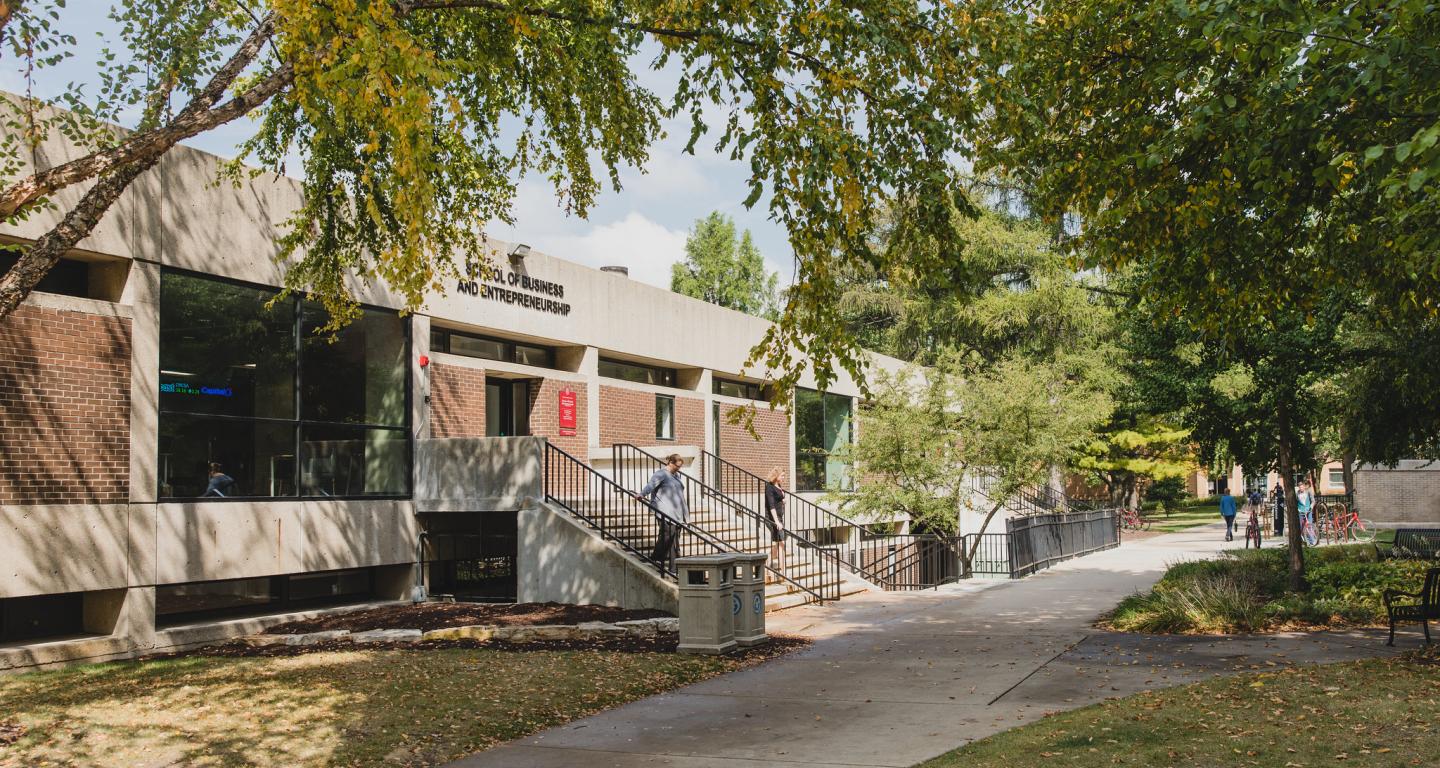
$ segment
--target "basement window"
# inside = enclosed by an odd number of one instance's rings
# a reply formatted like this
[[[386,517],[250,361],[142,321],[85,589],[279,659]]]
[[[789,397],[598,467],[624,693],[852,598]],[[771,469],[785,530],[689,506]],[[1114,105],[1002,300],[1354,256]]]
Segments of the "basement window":
[[[129,263],[117,260],[105,260],[91,261],[62,257],[41,280],[35,288],[36,292],[110,301],[119,301]],[[0,247],[0,275],[7,273],[19,261],[20,253],[18,246]]]

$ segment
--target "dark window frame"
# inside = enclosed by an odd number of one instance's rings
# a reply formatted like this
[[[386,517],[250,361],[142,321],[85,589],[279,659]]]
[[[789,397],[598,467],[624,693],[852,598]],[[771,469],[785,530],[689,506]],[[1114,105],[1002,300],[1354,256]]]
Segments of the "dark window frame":
[[[660,386],[670,388],[677,388],[678,378],[678,369],[605,357],[600,357],[597,368],[597,372],[601,377],[653,386]],[[644,382],[605,373],[603,368],[608,365],[627,367],[649,371],[655,374],[656,382]]]
[[[797,391],[795,401],[798,410],[801,391],[817,395],[820,406],[819,426],[821,430],[821,446],[817,449],[802,449],[800,443],[801,437],[798,427],[792,449],[796,466],[795,491],[806,493],[831,491],[828,472],[819,488],[802,487],[801,483],[806,474],[799,468],[803,460],[819,460],[822,468],[828,463],[831,452],[823,447],[824,439],[824,426],[828,421],[827,404],[834,400],[845,400],[849,413],[849,424],[846,436],[846,443],[853,446],[855,438],[856,405],[853,397],[800,387]],[[844,483],[833,489],[842,492],[854,491],[854,477],[846,473]],[[797,427],[800,417],[796,414]]]
[[[485,335],[432,326],[431,331],[431,351],[467,357],[473,359],[490,360],[556,371],[556,348],[552,346]],[[455,336],[502,345],[503,351],[501,358],[493,358],[466,354],[452,351],[451,338]],[[549,365],[542,365],[518,361],[517,347],[524,347],[543,351],[548,358]],[[442,342],[437,346],[437,340]]]
[[[161,614],[158,600],[153,610],[156,628],[167,628],[201,622],[231,618],[267,615],[374,601],[376,594],[376,567],[367,567],[284,574],[265,577],[247,577],[166,584],[156,586],[157,590],[169,588],[254,580],[258,578],[268,579],[273,598],[262,604],[239,605],[226,608],[183,611]],[[292,599],[290,580],[294,578],[338,576],[364,572],[368,583],[366,591],[352,595],[340,595],[338,600],[330,601],[314,598]]]
[[[291,481],[295,490],[293,494],[280,496],[256,495],[216,497],[192,496],[160,496],[160,502],[214,503],[269,501],[296,501],[320,499],[345,500],[408,500],[413,496],[415,442],[411,434],[413,423],[413,378],[409,362],[414,351],[413,320],[392,309],[361,303],[360,309],[392,314],[399,318],[405,347],[402,357],[406,364],[403,380],[404,394],[403,423],[399,425],[336,421],[304,418],[302,375],[305,338],[303,331],[306,299],[303,295],[291,297],[294,327],[292,338],[294,344],[292,418],[266,417],[207,413],[157,406],[157,421],[168,414],[203,420],[290,425],[294,428],[293,468]],[[380,430],[399,434],[405,442],[405,491],[398,493],[351,495],[305,495],[301,493],[301,461],[303,438],[307,427],[346,427],[364,430]],[[280,289],[251,282],[172,267],[162,267],[160,280],[171,274],[222,283],[278,296]]]
[[[770,398],[764,385],[757,383],[722,377],[712,377],[712,394],[728,397],[734,397],[740,399],[748,399],[753,401],[768,402]],[[740,395],[727,394],[721,391],[722,386],[727,384],[740,387],[744,390],[744,394]]]
[[[655,397],[656,440],[672,442],[676,439],[676,398],[672,395],[657,393]],[[661,425],[661,404],[664,400],[669,402],[669,435],[662,435],[660,431]]]

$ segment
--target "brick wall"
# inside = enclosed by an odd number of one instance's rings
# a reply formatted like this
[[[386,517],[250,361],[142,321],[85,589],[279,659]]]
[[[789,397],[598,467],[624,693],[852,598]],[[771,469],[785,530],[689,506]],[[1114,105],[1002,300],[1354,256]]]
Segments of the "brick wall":
[[[785,412],[779,410],[771,411],[766,405],[757,406],[754,416],[754,427],[761,440],[756,440],[746,429],[743,423],[732,425],[727,422],[728,414],[742,407],[721,404],[720,437],[720,454],[722,458],[761,477],[766,477],[774,467],[779,467],[789,473],[791,447],[788,422]]]
[[[430,367],[431,387],[430,418],[431,436],[435,438],[466,437],[485,437],[485,392],[486,376],[484,370],[432,363]]]
[[[0,322],[0,448],[0,504],[118,503],[128,501],[131,328],[129,319],[26,306]]]
[[[600,390],[600,446],[605,447],[618,443],[630,443],[640,446],[651,446],[673,442],[656,440],[655,402],[657,396],[651,392],[601,385]],[[675,400],[675,444],[705,447],[705,401],[700,398],[677,396]]]
[[[552,444],[578,459],[588,463],[588,448],[586,387],[584,383],[546,378],[532,381],[530,388],[530,429],[532,435],[547,437]],[[567,387],[574,391],[576,396],[576,434],[572,436],[560,436],[558,395],[561,390]]]
[[[1423,468],[1419,467],[1420,462],[1402,462],[1398,469],[1374,469],[1362,468],[1355,471],[1356,503],[1362,517],[1381,523],[1440,523],[1440,464],[1433,464]]]

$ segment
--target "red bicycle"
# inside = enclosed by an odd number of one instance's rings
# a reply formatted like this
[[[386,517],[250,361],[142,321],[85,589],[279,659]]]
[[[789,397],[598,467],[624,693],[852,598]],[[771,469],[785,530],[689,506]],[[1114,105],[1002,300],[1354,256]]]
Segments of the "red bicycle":
[[[1119,523],[1122,530],[1135,532],[1142,531],[1147,531],[1151,528],[1151,523],[1138,509],[1128,508],[1122,508],[1120,511],[1120,518]]]

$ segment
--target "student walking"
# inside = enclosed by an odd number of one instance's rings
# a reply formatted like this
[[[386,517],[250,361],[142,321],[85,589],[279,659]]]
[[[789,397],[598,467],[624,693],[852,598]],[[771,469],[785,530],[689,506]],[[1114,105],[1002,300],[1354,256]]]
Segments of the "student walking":
[[[786,477],[783,470],[777,467],[770,472],[765,485],[765,499],[766,521],[771,531],[770,565],[777,572],[783,575],[786,571],[784,504],[785,500],[783,489]]]
[[[665,457],[665,466],[655,472],[643,488],[635,495],[644,501],[648,496],[656,511],[660,529],[652,555],[652,561],[669,565],[674,560],[679,528],[679,524],[688,520],[688,508],[684,484],[680,474],[683,463],[683,458],[676,453]]]
[[[1225,542],[1233,541],[1233,537],[1234,523],[1237,512],[1235,497],[1231,495],[1227,487],[1222,490],[1219,504],[1220,508],[1220,512],[1226,524]]]
[[[1297,503],[1299,518],[1303,521],[1308,519],[1313,527],[1314,521],[1311,515],[1315,502],[1315,498],[1308,482],[1303,480],[1298,483],[1297,490]]]

